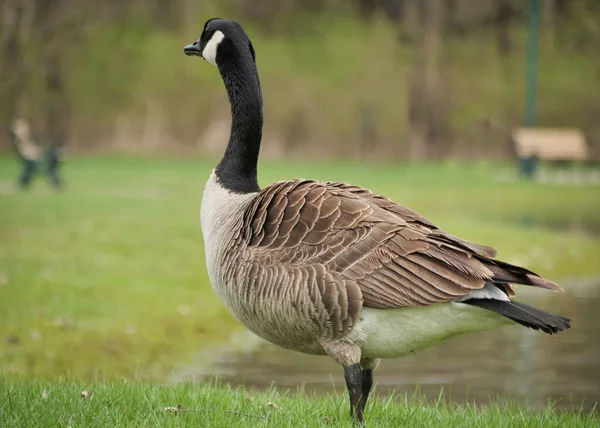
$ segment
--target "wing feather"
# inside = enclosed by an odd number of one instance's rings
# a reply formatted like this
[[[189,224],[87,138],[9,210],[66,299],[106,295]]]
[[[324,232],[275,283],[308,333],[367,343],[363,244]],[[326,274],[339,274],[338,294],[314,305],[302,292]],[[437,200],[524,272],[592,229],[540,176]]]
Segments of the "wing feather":
[[[334,329],[341,331],[350,327],[358,313],[356,301],[360,301],[364,306],[384,309],[426,305],[452,300],[482,288],[489,280],[497,284],[498,288],[508,295],[515,294],[509,284],[514,282],[557,290],[558,286],[525,269],[493,259],[496,253],[493,248],[472,243],[444,232],[415,212],[362,188],[342,183],[324,183],[308,180],[294,180],[275,183],[262,191],[245,212],[241,240],[246,244],[248,257],[262,263],[281,264],[287,269],[321,266],[319,275],[311,267],[308,280],[319,284],[315,303],[326,307]]]

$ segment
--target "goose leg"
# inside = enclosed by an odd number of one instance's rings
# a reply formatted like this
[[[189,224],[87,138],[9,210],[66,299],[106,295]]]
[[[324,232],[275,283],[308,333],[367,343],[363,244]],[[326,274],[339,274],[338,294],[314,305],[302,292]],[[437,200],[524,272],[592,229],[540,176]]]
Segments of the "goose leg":
[[[373,375],[374,370],[377,368],[381,360],[372,358],[364,358],[360,360],[360,364],[362,368],[362,391],[361,398],[359,404],[360,413],[364,414],[367,402],[374,382]]]
[[[373,383],[373,369],[362,369],[362,377],[361,394],[358,406],[358,410],[360,414],[364,414],[364,411],[366,407],[367,402]]]
[[[363,414],[364,406],[361,406],[361,399],[363,392],[363,388],[362,384],[363,378],[363,372],[360,364],[356,363],[349,366],[344,366],[344,374],[347,388],[349,393],[350,403],[350,417],[361,423],[363,422]]]

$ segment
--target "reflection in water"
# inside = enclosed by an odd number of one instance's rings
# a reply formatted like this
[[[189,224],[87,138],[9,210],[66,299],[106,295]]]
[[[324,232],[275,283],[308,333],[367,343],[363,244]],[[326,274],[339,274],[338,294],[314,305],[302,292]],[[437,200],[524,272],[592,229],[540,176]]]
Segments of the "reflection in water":
[[[578,233],[589,236],[600,236],[600,218],[571,218],[567,219],[563,218],[542,218],[534,216],[530,214],[522,214],[517,217],[516,222],[523,228],[528,229],[535,227],[545,228],[556,231],[560,231],[572,233]],[[516,219],[512,219],[510,223],[514,223]]]
[[[417,386],[429,398],[436,398],[442,387],[448,401],[461,402],[467,401],[485,403],[490,399],[505,398],[532,406],[542,406],[549,400],[558,401],[557,407],[565,409],[582,406],[590,410],[600,399],[600,283],[597,278],[591,282],[576,284],[567,288],[567,293],[558,296],[542,292],[527,292],[520,287],[520,300],[573,319],[572,328],[563,334],[551,336],[517,326],[489,332],[474,333],[446,341],[437,346],[402,359],[384,360],[376,372],[377,393],[385,393],[392,391],[413,393]],[[211,373],[230,383],[265,388],[274,385],[295,390],[302,385],[307,392],[329,393],[345,391],[342,368],[327,357],[311,356],[281,349],[269,344],[262,344],[257,349],[219,360]]]

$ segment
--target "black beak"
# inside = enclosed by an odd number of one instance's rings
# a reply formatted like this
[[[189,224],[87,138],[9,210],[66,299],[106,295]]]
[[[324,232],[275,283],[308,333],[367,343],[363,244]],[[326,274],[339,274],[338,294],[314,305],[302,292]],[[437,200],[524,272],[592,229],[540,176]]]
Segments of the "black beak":
[[[184,48],[184,53],[189,56],[201,56],[201,53],[199,40],[197,40],[197,41],[191,44],[186,45]]]

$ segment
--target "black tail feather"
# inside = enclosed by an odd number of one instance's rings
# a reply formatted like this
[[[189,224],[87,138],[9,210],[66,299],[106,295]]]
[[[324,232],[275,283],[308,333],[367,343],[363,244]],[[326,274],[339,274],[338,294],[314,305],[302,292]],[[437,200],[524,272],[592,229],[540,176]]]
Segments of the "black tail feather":
[[[543,311],[522,303],[511,301],[504,301],[492,299],[469,299],[462,302],[463,303],[470,304],[485,309],[493,311],[510,319],[524,326],[550,334],[555,334],[563,331],[571,327],[570,323],[570,319],[556,315]]]

